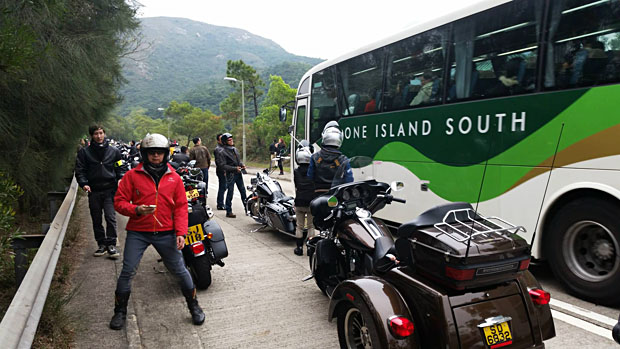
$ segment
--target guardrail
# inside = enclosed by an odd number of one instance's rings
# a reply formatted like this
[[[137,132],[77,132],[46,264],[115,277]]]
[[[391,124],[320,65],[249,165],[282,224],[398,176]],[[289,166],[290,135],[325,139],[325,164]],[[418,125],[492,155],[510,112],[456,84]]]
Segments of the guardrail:
[[[0,339],[2,348],[29,348],[33,341],[49,290],[52,279],[61,250],[67,226],[69,222],[74,205],[78,186],[74,177],[63,202],[52,222],[50,228],[45,237],[9,307],[0,325]]]

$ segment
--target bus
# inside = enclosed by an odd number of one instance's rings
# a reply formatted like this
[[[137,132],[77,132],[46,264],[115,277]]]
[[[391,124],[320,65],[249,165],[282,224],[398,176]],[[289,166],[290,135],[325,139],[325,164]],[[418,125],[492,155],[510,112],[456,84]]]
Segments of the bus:
[[[373,159],[371,165],[354,170],[355,179],[362,180],[371,170],[373,177],[384,182],[401,181],[406,185],[399,195],[407,200],[407,205],[394,205],[376,214],[389,225],[396,227],[434,206],[451,202],[467,202],[477,205],[482,214],[501,217],[526,228],[525,238],[532,241],[532,258],[548,261],[555,275],[571,293],[599,304],[617,304],[620,282],[620,0],[486,0],[445,16],[409,28],[387,38],[312,67],[301,79],[296,95],[291,132],[296,139],[307,139],[318,150],[322,130],[327,121],[338,120],[344,134],[343,153],[349,157],[367,157]]]

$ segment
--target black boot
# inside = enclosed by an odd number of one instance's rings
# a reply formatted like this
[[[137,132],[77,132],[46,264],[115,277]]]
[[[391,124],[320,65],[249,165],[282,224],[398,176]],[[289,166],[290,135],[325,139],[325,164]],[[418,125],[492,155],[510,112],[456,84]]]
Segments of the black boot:
[[[130,292],[123,293],[115,292],[115,303],[114,314],[110,322],[109,327],[114,330],[119,330],[123,328],[125,324],[126,318],[128,301],[130,294]]]
[[[300,256],[304,255],[303,254],[303,245],[306,237],[296,238],[296,247],[294,250],[294,254]]]
[[[202,325],[205,320],[205,315],[203,311],[198,304],[196,296],[196,288],[186,290],[182,290],[183,294],[185,298],[190,312],[192,317],[193,325]]]

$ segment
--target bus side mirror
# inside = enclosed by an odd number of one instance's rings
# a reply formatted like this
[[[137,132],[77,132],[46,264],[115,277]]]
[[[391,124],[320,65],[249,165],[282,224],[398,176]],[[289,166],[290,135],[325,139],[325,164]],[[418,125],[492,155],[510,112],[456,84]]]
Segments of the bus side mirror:
[[[280,110],[279,116],[279,120],[282,122],[285,122],[287,117],[287,108],[285,107],[281,107]]]

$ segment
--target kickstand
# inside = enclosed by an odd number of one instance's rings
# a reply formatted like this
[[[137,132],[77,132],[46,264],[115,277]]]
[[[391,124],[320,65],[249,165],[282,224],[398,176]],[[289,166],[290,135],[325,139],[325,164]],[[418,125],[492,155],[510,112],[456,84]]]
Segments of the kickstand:
[[[265,224],[260,227],[252,230],[251,229],[250,233],[258,232],[259,231],[269,226]]]

